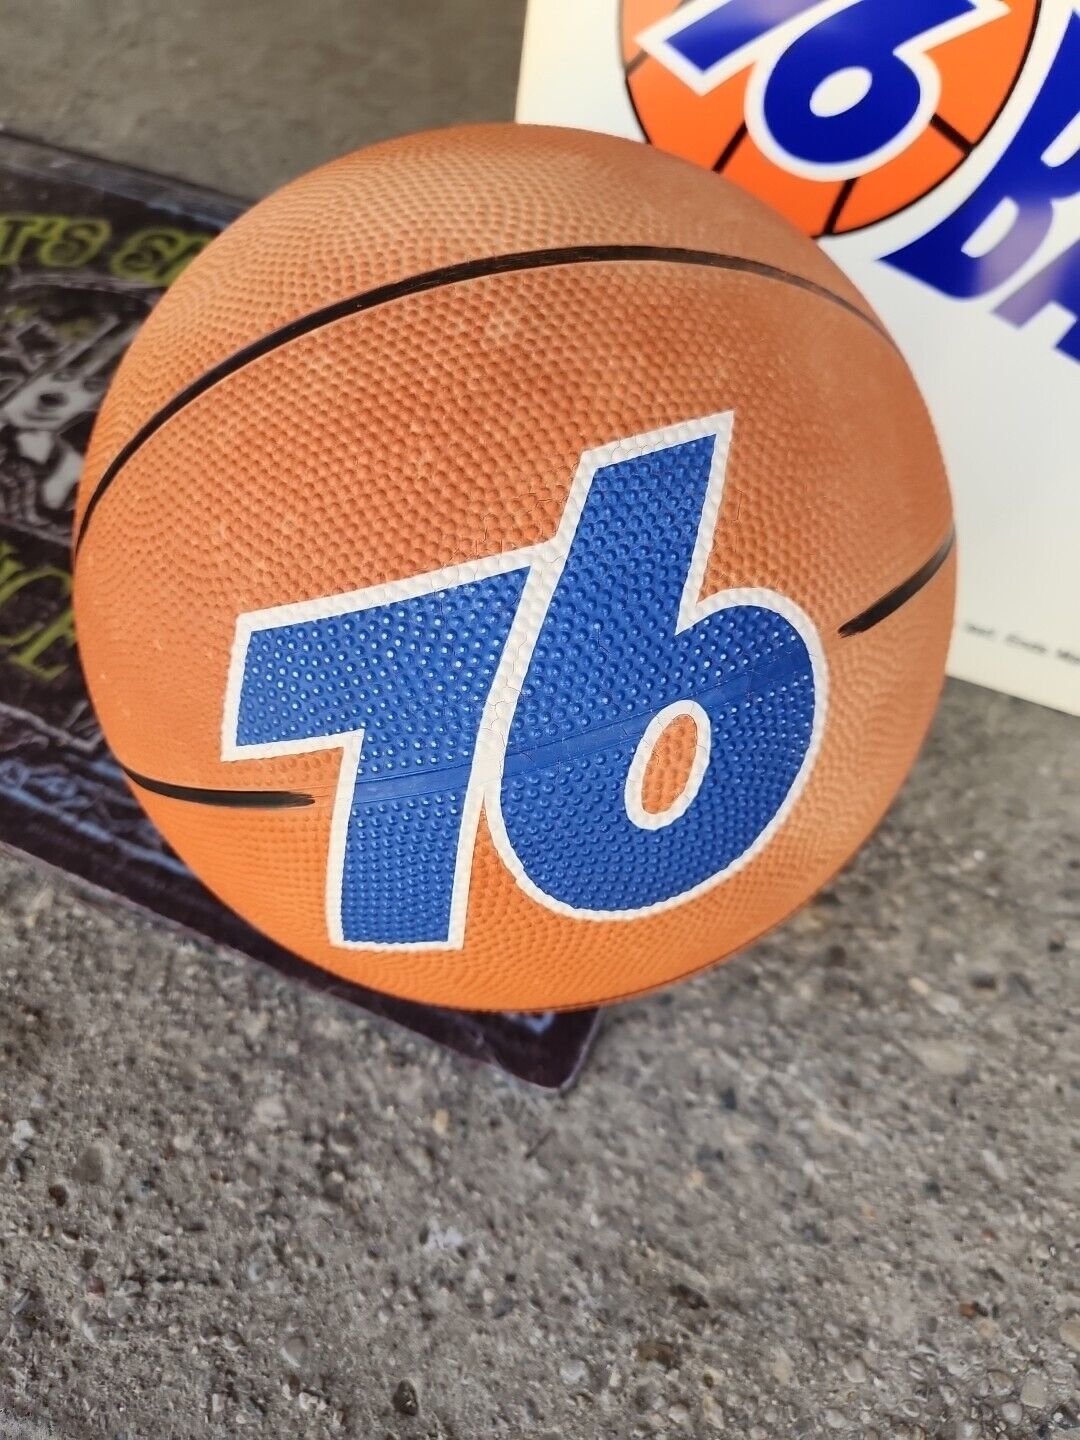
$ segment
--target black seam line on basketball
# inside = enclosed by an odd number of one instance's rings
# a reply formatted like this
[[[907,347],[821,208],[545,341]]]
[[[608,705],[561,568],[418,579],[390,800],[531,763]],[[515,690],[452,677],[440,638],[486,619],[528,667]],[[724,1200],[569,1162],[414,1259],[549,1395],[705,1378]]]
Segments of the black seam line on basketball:
[[[139,788],[168,798],[224,808],[273,810],[305,807],[314,804],[314,795],[305,792],[207,788],[172,784],[145,776],[121,765],[124,774]]]
[[[690,249],[644,245],[597,245],[517,252],[453,264],[382,285],[343,299],[286,324],[237,351],[190,383],[152,416],[121,449],[106,468],[83,513],[75,543],[75,556],[79,553],[92,516],[124,466],[145,443],[174,416],[216,384],[269,353],[324,326],[397,300],[480,278],[578,264],[639,262],[694,266],[744,273],[783,283],[830,301],[869,325],[891,345],[891,339],[882,325],[851,301],[810,280],[765,263],[743,257]]]
[[[974,142],[970,140],[941,116],[936,113],[930,117],[929,125],[946,139],[965,156],[971,153],[974,148]]]
[[[928,561],[908,578],[858,615],[839,627],[839,635],[845,638],[862,633],[876,626],[897,611],[925,587],[946,561],[955,544],[955,531],[951,528],[946,539]]]

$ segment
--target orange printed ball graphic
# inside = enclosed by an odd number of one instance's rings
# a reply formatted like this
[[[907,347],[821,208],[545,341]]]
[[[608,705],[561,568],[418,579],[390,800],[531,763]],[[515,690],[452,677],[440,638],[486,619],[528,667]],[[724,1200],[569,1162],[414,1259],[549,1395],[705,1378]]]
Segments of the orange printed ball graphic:
[[[830,167],[829,174],[811,174],[776,151],[754,119],[755,81],[789,42],[796,45],[800,34],[826,19],[835,9],[738,0],[738,25],[758,15],[764,51],[742,50],[715,77],[688,75],[661,37],[696,23],[701,31],[724,6],[723,0],[709,7],[701,0],[621,0],[622,53],[628,93],[645,138],[654,145],[718,173],[769,202],[810,237],[847,234],[888,218],[920,200],[954,172],[987,134],[1006,104],[1026,60],[1039,11],[1039,0],[973,0],[970,13],[912,38],[910,45],[881,44],[875,53],[890,60],[914,51],[933,101],[926,114],[877,164]],[[772,35],[766,24],[770,17],[789,25]],[[865,0],[856,0],[846,9],[855,12]]]

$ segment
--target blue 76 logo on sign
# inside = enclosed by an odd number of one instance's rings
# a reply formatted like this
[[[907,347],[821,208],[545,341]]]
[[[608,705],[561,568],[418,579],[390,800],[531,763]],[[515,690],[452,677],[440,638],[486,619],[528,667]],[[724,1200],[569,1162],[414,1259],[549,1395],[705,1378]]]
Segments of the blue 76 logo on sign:
[[[872,171],[906,150],[928,124],[940,99],[941,78],[928,50],[1009,13],[1004,0],[692,0],[637,36],[638,43],[698,94],[705,94],[752,66],[746,98],[746,122],[756,144],[775,164],[810,179],[849,179]]]
[[[583,456],[556,533],[544,543],[366,590],[245,614],[237,623],[224,715],[223,759],[270,758],[334,747],[342,752],[332,821],[326,892],[326,922],[332,944],[360,948],[459,948],[464,940],[474,842],[482,810],[502,860],[522,888],[547,908],[584,919],[631,919],[681,903],[718,882],[761,850],[787,817],[812,767],[824,722],[827,669],[813,623],[785,596],[758,588],[700,594],[718,526],[733,416],[727,412],[600,448]],[[642,789],[650,755],[664,730],[681,715],[697,726],[696,754],[680,795],[658,814],[645,808]]]

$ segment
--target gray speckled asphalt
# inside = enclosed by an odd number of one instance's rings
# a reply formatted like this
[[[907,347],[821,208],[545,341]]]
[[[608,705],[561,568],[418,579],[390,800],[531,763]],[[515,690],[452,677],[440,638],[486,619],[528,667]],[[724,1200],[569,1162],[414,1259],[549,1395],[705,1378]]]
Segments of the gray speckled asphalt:
[[[783,930],[730,964],[668,994],[613,1010],[579,1087],[557,1100],[524,1090],[230,956],[214,956],[138,917],[92,908],[62,881],[9,857],[0,863],[0,1435],[16,1437],[328,1436],[389,1437],[844,1437],[937,1440],[1080,1436],[1080,816],[1080,728],[1064,716],[951,683],[924,756],[885,825],[831,889]],[[516,3],[308,3],[117,0],[10,1],[0,7],[0,109],[17,128],[240,192],[255,192],[348,147],[426,123],[509,114],[521,17]]]

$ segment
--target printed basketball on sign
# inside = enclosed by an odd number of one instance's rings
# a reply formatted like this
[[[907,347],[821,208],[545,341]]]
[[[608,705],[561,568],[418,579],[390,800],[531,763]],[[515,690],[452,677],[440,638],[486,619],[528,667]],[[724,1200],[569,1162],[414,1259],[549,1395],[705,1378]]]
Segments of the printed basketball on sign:
[[[886,219],[930,192],[957,168],[989,131],[1009,97],[1025,62],[1038,15],[1039,0],[926,0],[905,4],[881,0],[621,0],[622,50],[628,93],[645,138],[657,146],[712,170],[766,199],[811,237],[847,233]]]
[[[913,761],[937,699],[950,627],[954,570],[950,499],[930,421],[905,363],[867,303],[817,247],[750,195],[675,158],[626,141],[561,129],[482,125],[393,141],[327,165],[263,201],[215,241],[167,294],[125,357],[98,421],[79,492],[74,596],[83,665],[106,734],[135,794],[185,861],[236,911],[309,962],[362,984],[441,1005],[516,1010],[593,1004],[662,985],[732,953],[800,907],[850,856],[880,818]]]

